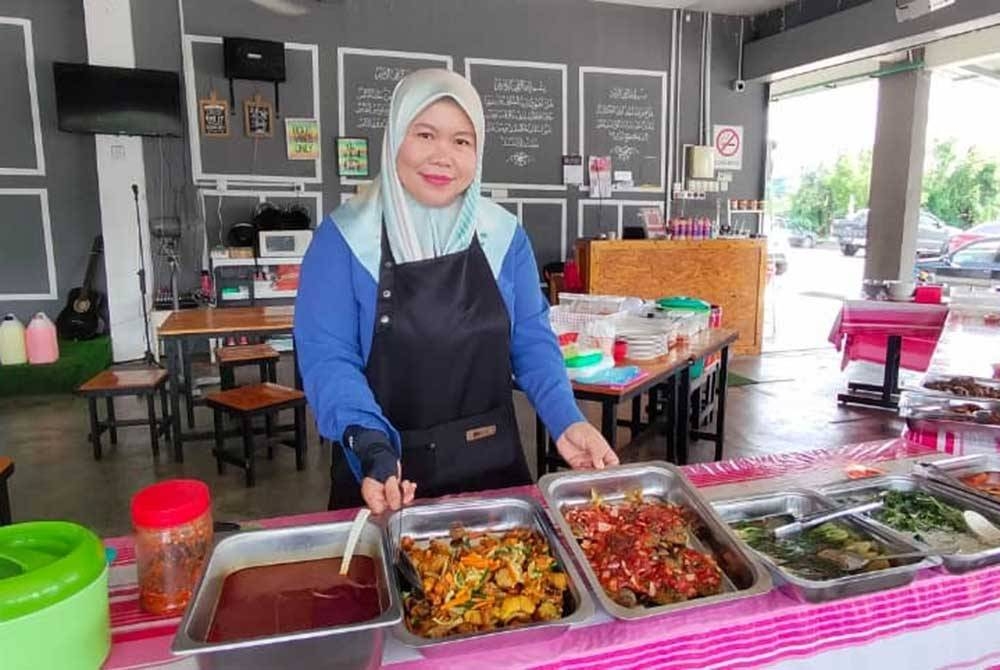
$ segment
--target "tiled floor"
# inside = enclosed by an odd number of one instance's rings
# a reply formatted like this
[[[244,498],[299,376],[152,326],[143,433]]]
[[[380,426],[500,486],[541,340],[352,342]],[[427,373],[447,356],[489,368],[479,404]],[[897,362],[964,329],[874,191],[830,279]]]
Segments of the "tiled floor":
[[[173,464],[165,447],[154,463],[145,427],[121,429],[119,446],[110,448],[105,435],[105,456],[101,462],[94,462],[87,439],[88,423],[85,402],[72,396],[38,396],[0,400],[0,454],[14,458],[17,470],[10,483],[14,520],[66,519],[85,524],[104,536],[129,532],[129,499],[139,488],[167,477],[198,477],[211,484],[216,519],[248,519],[325,509],[328,494],[330,453],[318,448],[317,436],[311,431],[306,471],[296,472],[292,450],[277,450],[274,462],[259,458],[256,488],[245,489],[241,470],[230,467],[224,476],[217,476],[210,441],[185,445],[186,463]],[[726,458],[833,446],[899,435],[902,425],[896,415],[876,410],[838,407],[834,395],[846,382],[839,369],[839,356],[830,349],[739,359],[732,362],[733,371],[761,383],[730,389],[725,452]],[[621,450],[623,460],[664,458],[663,437],[649,434]],[[534,447],[533,413],[522,397],[517,400],[523,442],[527,450]],[[120,399],[117,405],[118,417],[141,416],[146,409],[135,399]],[[711,457],[711,444],[703,443],[692,447],[693,461]],[[211,415],[205,408],[197,408],[198,424],[211,427]],[[851,368],[851,377],[878,375],[878,370]],[[290,383],[291,369],[286,359],[280,372],[281,382]],[[597,405],[585,409],[592,421],[599,421]],[[629,435],[623,428],[618,441],[624,445]]]

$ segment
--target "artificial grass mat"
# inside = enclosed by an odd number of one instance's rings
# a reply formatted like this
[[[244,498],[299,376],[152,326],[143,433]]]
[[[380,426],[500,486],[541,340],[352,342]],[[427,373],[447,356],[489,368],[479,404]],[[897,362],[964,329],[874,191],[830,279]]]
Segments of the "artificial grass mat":
[[[112,362],[112,350],[110,336],[103,336],[84,341],[59,340],[60,358],[55,363],[43,365],[30,365],[0,366],[0,397],[41,394],[68,393],[94,375],[110,366]]]

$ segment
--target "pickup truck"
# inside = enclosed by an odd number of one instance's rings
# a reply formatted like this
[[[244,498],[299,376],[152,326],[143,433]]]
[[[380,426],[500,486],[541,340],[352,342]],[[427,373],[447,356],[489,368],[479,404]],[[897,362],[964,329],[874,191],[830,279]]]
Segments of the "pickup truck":
[[[948,240],[961,230],[945,224],[928,211],[921,210],[918,229],[917,256],[939,255],[948,251]],[[862,209],[850,217],[834,220],[831,225],[831,233],[838,240],[842,253],[846,256],[853,256],[866,245],[869,209]]]

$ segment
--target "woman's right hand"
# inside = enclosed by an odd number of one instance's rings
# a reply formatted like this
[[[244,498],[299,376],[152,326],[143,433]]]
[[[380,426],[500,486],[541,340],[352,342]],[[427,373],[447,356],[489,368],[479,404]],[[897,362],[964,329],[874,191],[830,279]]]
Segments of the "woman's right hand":
[[[412,502],[415,496],[416,484],[402,478],[400,465],[397,461],[397,475],[391,476],[383,483],[371,477],[365,477],[361,484],[361,495],[366,505],[377,515],[387,510],[395,511]]]

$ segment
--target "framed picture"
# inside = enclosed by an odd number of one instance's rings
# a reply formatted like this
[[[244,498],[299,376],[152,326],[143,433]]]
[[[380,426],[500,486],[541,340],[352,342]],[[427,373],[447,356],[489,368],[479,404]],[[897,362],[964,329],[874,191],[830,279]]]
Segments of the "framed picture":
[[[369,177],[369,146],[367,138],[349,137],[338,137],[336,141],[337,145],[338,175],[342,177],[356,177],[365,178]]]
[[[314,160],[320,157],[320,141],[319,124],[317,120],[312,118],[285,118],[285,125],[287,156],[289,160]]]
[[[259,94],[244,102],[244,125],[246,136],[254,138],[273,138],[273,111],[272,106],[268,101],[264,101]]]
[[[208,137],[225,138],[230,136],[229,113],[229,105],[228,100],[217,98],[216,92],[213,88],[209,98],[199,100],[199,122],[202,135]]]

